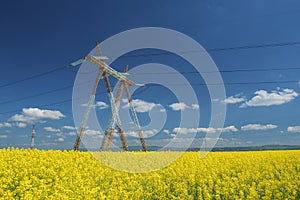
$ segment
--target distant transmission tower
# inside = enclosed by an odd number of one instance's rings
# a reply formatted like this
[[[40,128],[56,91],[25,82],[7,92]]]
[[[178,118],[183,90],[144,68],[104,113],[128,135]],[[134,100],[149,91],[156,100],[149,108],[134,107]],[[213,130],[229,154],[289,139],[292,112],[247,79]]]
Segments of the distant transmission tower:
[[[35,125],[32,125],[32,130],[31,143],[30,148],[33,149],[34,149],[34,145],[35,131]]]

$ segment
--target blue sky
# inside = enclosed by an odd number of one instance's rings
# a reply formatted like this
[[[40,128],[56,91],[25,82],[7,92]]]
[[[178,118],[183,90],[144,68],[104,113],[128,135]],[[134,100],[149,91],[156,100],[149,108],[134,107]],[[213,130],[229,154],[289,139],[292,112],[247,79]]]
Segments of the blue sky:
[[[120,32],[139,27],[160,27],[172,29],[184,33],[198,42],[206,49],[225,48],[300,41],[300,29],[298,25],[300,1],[263,1],[256,0],[247,2],[235,1],[190,1],[186,4],[179,1],[91,1],[87,2],[81,1],[50,1],[46,2],[34,1],[0,1],[0,55],[1,61],[0,86],[0,147],[12,146],[28,147],[30,143],[31,125],[36,123],[36,146],[40,148],[71,149],[76,138],[72,113],[72,102],[50,105],[56,102],[72,99],[72,87],[79,67],[71,67],[8,86],[3,85],[57,68],[62,67],[88,54],[94,47],[96,41],[100,42]],[[278,144],[300,144],[300,121],[299,104],[300,84],[296,82],[282,83],[286,81],[300,81],[300,69],[288,69],[300,67],[300,45],[289,45],[285,46],[244,49],[208,52],[220,71],[236,71],[221,73],[225,86],[227,99],[213,99],[227,104],[227,114],[219,146],[236,146]],[[163,145],[168,143],[178,131],[185,134],[197,133],[194,146],[199,146],[204,135],[212,132],[221,127],[209,127],[211,100],[206,86],[194,85],[200,109],[185,102],[178,102],[173,94],[165,88],[157,86],[139,89],[133,96],[141,123],[144,127],[150,122],[149,111],[166,114],[166,123],[161,127],[144,130],[149,137],[146,141],[153,145]],[[193,71],[192,65],[175,55],[162,56],[130,57],[116,60],[111,66],[121,72],[127,64],[132,68],[147,63],[160,63],[170,66],[184,75],[192,84],[205,83],[201,77],[192,73],[183,73]],[[96,102],[100,102],[96,108],[97,116],[103,128],[109,118],[110,108],[107,96],[100,94],[106,91],[102,82],[99,87]],[[199,112],[201,117],[199,125],[195,127],[179,127],[180,112]],[[15,100],[63,87],[68,88],[47,94],[16,101]],[[145,49],[128,54],[148,54],[158,53],[162,51]],[[101,139],[101,132],[89,126],[89,135],[96,136]],[[231,85],[227,83],[263,82],[274,82],[267,84],[243,84]],[[265,71],[242,72],[237,70],[248,70],[269,69]],[[126,103],[122,102],[121,109],[126,109]],[[134,145],[135,138],[128,136]],[[140,75],[131,74],[131,79]],[[272,70],[278,67],[282,70]],[[117,82],[112,80],[113,85]],[[14,100],[10,103],[5,102]]]

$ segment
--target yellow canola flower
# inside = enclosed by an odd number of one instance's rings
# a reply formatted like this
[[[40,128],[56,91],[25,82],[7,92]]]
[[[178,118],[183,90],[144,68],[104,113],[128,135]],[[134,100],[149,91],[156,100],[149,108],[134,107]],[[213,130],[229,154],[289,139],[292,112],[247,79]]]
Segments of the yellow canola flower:
[[[170,157],[176,153],[172,152],[136,152],[131,154],[124,152],[107,152],[92,154],[88,152],[84,152],[45,150],[31,150],[11,148],[7,149],[0,149],[0,199],[87,199],[221,199],[300,199],[300,151],[267,151],[245,152],[211,152],[204,158],[199,158],[199,152],[189,152],[185,153],[167,167],[160,169],[158,167]],[[136,169],[141,172],[144,167],[157,167],[156,171],[146,173],[130,173]],[[108,161],[117,166],[123,166],[128,172],[120,171],[107,167]],[[146,159],[154,159],[152,166],[147,166],[142,162]],[[134,169],[130,169],[130,163],[138,162]],[[97,155],[104,159],[103,163],[96,159]],[[130,161],[126,165],[126,157]]]

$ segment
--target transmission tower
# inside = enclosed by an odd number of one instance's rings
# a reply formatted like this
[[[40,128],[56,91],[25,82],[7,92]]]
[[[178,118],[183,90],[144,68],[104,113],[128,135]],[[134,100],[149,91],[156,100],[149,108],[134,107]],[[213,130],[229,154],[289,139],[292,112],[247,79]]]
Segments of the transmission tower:
[[[108,145],[108,149],[110,148],[111,140],[114,131],[114,127],[116,126],[120,135],[121,140],[124,151],[128,151],[128,147],[123,128],[122,127],[121,121],[119,117],[118,110],[120,100],[122,91],[124,87],[127,88],[127,97],[130,97],[128,86],[132,86],[136,84],[129,80],[124,74],[117,71],[110,67],[111,66],[106,65],[105,61],[106,57],[102,56],[100,47],[97,41],[96,46],[98,52],[98,56],[89,55],[83,59],[76,61],[74,65],[82,64],[81,63],[86,60],[98,66],[99,70],[93,89],[88,102],[86,111],[84,115],[74,147],[74,150],[78,150],[82,138],[84,134],[85,129],[91,108],[95,100],[96,91],[100,81],[103,76],[105,83],[112,110],[110,119],[108,124],[108,128],[105,130],[104,137],[106,139],[109,131]],[[114,98],[108,77],[108,74],[118,79],[121,83],[117,96],[117,99]],[[131,110],[136,119],[135,123],[137,122],[139,129],[139,133],[144,151],[146,151],[146,147],[144,139],[141,132],[140,128],[133,105]],[[105,142],[103,139],[100,149],[102,149]],[[128,102],[131,104],[131,100]]]
[[[34,149],[34,145],[35,131],[35,125],[32,125],[32,129],[31,142],[30,148],[33,149]]]
[[[125,89],[125,90],[128,102],[130,106],[130,109],[132,113],[134,120],[134,124],[136,125],[139,137],[142,145],[143,151],[147,151],[147,148],[145,142],[140,125],[134,107],[132,103],[132,99],[130,94],[129,91],[127,83],[125,81],[121,80],[121,82],[117,92],[117,96],[115,100],[115,106],[117,109],[118,110],[120,103],[121,98],[124,87]],[[112,138],[114,131],[114,127],[116,123],[114,112],[112,111],[106,130],[105,130],[103,139],[100,147],[100,151],[103,151],[106,141],[107,142],[106,146],[106,150],[109,151],[112,142]],[[127,65],[123,73],[127,73],[128,69],[128,67]]]

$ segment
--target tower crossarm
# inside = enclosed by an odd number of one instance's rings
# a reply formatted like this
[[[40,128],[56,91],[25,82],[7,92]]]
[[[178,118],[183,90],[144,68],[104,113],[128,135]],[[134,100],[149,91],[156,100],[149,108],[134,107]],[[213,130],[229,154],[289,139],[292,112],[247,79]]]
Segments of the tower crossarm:
[[[124,74],[119,72],[112,68],[103,61],[101,60],[100,56],[96,56],[90,55],[85,58],[85,59],[93,63],[94,64],[99,65],[97,66],[103,69],[110,75],[116,78],[121,81],[121,80],[125,82],[127,85],[131,86],[135,85],[135,83],[127,78]]]

